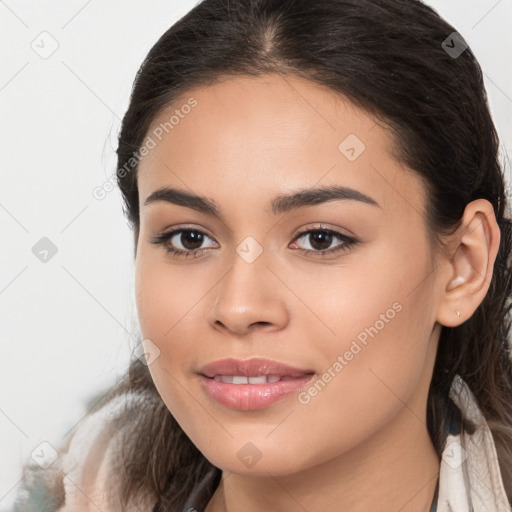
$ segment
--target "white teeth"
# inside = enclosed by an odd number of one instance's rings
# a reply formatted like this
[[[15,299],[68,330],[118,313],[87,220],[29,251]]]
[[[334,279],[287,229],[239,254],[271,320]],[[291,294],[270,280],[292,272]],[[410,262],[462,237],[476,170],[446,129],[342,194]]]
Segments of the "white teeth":
[[[249,377],[248,380],[249,384],[264,384],[268,382],[267,379],[268,378],[264,375],[256,377]]]
[[[221,382],[233,384],[258,384],[273,383],[282,380],[289,380],[294,378],[287,376],[282,377],[278,375],[265,375],[254,377],[239,376],[223,375],[214,375],[214,380]]]

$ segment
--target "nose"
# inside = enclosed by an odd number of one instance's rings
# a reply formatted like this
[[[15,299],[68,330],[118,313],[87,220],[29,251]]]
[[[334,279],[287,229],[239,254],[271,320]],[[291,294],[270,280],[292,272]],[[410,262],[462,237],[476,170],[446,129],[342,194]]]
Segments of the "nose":
[[[285,327],[290,319],[285,302],[283,285],[270,269],[266,266],[264,257],[260,256],[256,261],[249,263],[235,254],[232,261],[232,266],[216,286],[215,302],[207,314],[208,322],[214,329],[241,336],[257,330],[272,331],[277,331]]]

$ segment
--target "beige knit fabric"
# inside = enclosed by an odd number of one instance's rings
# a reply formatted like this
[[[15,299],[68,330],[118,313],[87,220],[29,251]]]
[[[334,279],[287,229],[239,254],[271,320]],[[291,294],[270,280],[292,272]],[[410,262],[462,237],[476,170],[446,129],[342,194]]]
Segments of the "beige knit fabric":
[[[448,436],[442,456],[440,470],[439,491],[437,512],[508,512],[512,510],[508,502],[501,475],[494,442],[489,427],[476,402],[473,394],[465,382],[457,375],[451,385],[450,396],[459,407],[464,417],[472,421],[477,427],[475,432],[470,435],[466,433]]]

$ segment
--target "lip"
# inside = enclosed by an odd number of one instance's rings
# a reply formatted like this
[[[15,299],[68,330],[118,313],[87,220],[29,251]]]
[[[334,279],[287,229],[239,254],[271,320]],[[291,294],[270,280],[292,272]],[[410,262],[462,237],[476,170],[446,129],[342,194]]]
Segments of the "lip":
[[[242,410],[255,410],[264,408],[296,392],[315,376],[315,372],[311,369],[301,369],[279,362],[267,359],[257,358],[246,360],[240,360],[229,358],[212,362],[201,368],[199,372],[200,381],[208,396],[226,407]],[[282,377],[287,377],[287,380],[257,384],[235,384],[222,382],[214,379],[215,375],[256,377],[261,376],[278,375]]]
[[[249,377],[255,377],[265,375],[275,375],[295,377],[301,377],[307,374],[315,373],[313,369],[301,369],[273,360],[261,358],[254,358],[246,360],[241,360],[233,358],[228,358],[212,362],[202,367],[198,373],[211,378],[217,375],[237,375]]]

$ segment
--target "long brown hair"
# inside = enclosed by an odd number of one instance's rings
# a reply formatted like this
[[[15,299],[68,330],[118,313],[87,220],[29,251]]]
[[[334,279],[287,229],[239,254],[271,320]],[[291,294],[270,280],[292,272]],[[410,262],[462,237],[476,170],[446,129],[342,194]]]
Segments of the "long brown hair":
[[[503,169],[499,159],[499,140],[491,117],[481,69],[474,55],[453,28],[431,8],[416,0],[203,0],[162,35],[150,51],[137,74],[119,136],[117,178],[123,197],[125,214],[138,238],[139,214],[137,179],[137,156],[155,116],[193,87],[207,86],[227,77],[273,73],[293,75],[317,82],[342,95],[389,126],[396,140],[396,158],[423,177],[430,191],[427,224],[434,243],[456,226],[469,202],[480,197],[491,201],[502,236],[489,291],[473,315],[458,327],[442,329],[427,405],[427,428],[440,458],[447,434],[447,418],[460,416],[460,412],[448,396],[451,382],[457,373],[469,385],[491,429],[507,494],[512,502],[512,367],[509,342],[510,320],[512,225],[505,191]],[[183,432],[157,393],[147,367],[134,358],[124,380],[109,393],[107,399],[131,389],[148,396],[144,409],[118,419],[127,433],[120,458],[122,493],[125,505],[138,489],[155,498],[155,511],[179,510],[197,482],[212,466]]]

